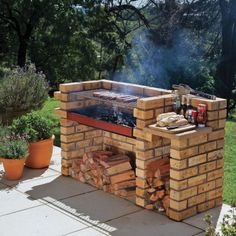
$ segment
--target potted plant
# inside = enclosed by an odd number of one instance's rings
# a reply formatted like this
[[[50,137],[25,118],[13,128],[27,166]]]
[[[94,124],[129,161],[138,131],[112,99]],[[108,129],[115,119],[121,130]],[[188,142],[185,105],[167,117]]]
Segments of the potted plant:
[[[5,177],[9,180],[17,180],[21,178],[23,173],[24,166],[26,158],[28,155],[28,144],[24,136],[16,135],[14,133],[10,133],[9,130],[8,130],[1,128],[0,141],[0,158],[3,164],[3,165],[5,172]]]
[[[54,137],[52,133],[53,127],[52,123],[46,118],[41,116],[36,112],[32,112],[13,121],[12,126],[12,131],[20,135],[25,133],[28,137],[29,147],[29,155],[25,163],[27,167],[39,169],[40,168],[45,168],[49,166],[52,155],[53,149],[53,145]]]

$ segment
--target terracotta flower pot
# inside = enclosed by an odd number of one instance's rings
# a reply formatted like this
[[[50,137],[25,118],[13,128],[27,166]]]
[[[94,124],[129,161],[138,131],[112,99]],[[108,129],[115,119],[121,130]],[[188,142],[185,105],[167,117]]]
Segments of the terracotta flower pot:
[[[33,142],[29,144],[29,155],[26,160],[25,165],[28,167],[37,169],[44,168],[48,167],[49,166],[52,155],[53,149],[53,145],[54,137],[52,137],[52,138],[36,142]]]
[[[2,158],[1,161],[3,162],[4,172],[5,170],[5,175],[6,179],[11,180],[19,180],[22,176],[25,162],[26,158],[20,159],[8,159]]]

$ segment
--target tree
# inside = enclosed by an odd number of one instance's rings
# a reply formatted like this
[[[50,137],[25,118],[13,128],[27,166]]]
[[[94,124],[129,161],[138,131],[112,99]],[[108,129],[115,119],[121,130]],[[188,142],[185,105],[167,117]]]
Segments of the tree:
[[[26,62],[29,45],[34,35],[34,31],[38,28],[40,23],[43,24],[52,25],[58,17],[58,15],[62,16],[62,13],[65,18],[69,15],[69,11],[74,11],[71,1],[67,0],[61,1],[49,0],[51,1],[44,0],[38,1],[22,0],[18,1],[12,0],[0,0],[0,6],[1,10],[0,17],[0,25],[6,24],[5,25],[12,33],[17,41],[17,47],[18,45],[17,54],[17,63],[20,67],[24,66]]]
[[[218,95],[227,99],[228,103],[228,112],[236,107],[236,0],[225,1],[227,0],[219,0],[220,7],[222,19],[222,46],[221,57],[219,63],[218,63],[215,77],[215,81],[216,91]]]

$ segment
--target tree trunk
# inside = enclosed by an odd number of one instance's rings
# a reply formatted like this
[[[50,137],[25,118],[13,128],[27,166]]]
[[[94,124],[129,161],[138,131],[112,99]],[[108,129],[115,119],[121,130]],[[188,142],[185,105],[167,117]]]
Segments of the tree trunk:
[[[17,65],[21,67],[24,67],[26,63],[26,56],[27,52],[28,40],[24,38],[20,38],[19,41],[18,56],[17,61]]]
[[[236,17],[233,15],[236,10],[236,1],[232,0],[228,2],[229,1],[223,0],[219,0],[221,10],[222,18],[222,55],[219,64],[217,65],[217,69],[215,77],[215,86],[218,97],[219,96],[227,99],[228,103],[228,111],[229,113],[230,103],[231,99],[233,99],[233,92],[231,92],[235,89],[236,83],[235,85],[236,67],[236,54],[235,56],[236,48]]]

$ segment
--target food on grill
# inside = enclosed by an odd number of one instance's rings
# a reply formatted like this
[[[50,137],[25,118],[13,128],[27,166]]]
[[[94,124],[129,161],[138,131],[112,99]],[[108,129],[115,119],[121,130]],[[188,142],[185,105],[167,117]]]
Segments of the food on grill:
[[[172,112],[168,113],[160,114],[157,118],[157,126],[164,127],[172,126],[176,126],[181,127],[179,126],[187,125],[188,123],[188,122],[184,117],[183,115],[177,115],[176,113]]]
[[[126,103],[133,102],[137,101],[137,100],[139,97],[131,95],[128,95],[120,93],[113,92],[107,91],[101,91],[97,92],[93,92],[93,96],[96,97],[104,99],[114,100],[118,102],[122,102]]]

